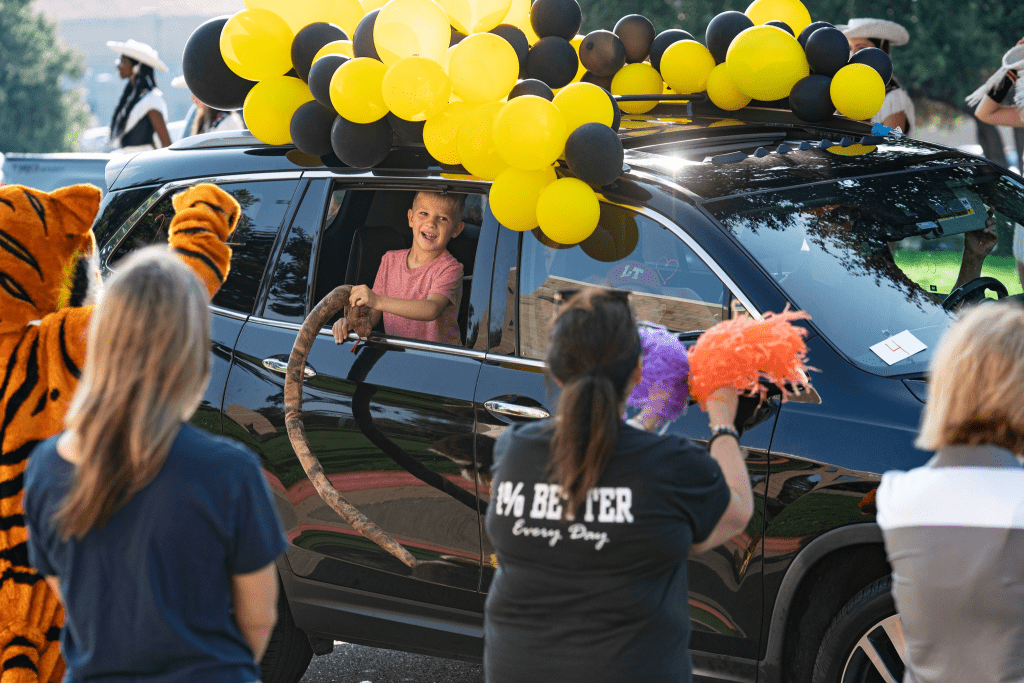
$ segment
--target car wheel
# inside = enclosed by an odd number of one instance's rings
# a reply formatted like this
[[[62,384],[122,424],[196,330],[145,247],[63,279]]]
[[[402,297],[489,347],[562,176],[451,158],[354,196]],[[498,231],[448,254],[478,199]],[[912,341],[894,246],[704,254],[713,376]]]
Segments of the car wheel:
[[[864,588],[842,608],[829,627],[821,644],[814,667],[813,683],[900,683],[904,677],[906,647],[901,624],[891,593],[891,577],[885,577]]]
[[[306,634],[295,625],[283,588],[280,588],[278,598],[278,618],[272,633],[265,653],[260,663],[262,675],[260,679],[262,683],[297,683],[303,676],[314,653]]]

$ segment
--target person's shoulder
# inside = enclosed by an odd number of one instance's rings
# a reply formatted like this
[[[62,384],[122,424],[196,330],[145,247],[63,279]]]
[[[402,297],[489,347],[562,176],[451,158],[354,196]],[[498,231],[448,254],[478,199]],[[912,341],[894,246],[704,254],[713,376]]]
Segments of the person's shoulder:
[[[528,454],[537,456],[546,462],[549,457],[549,450],[546,446],[550,443],[552,427],[550,420],[542,420],[532,422],[515,424],[506,429],[497,440],[494,447],[494,462],[495,466],[507,464],[509,455],[518,458],[520,454]]]
[[[35,444],[29,455],[25,471],[26,486],[37,477],[47,479],[49,474],[56,470],[74,467],[71,463],[63,459],[57,451],[57,442],[59,434]]]
[[[680,471],[685,472],[697,479],[708,477],[714,478],[720,474],[720,468],[705,447],[696,443],[685,436],[677,434],[659,435],[625,425],[621,444],[622,448],[649,463],[648,467],[653,471],[660,471],[668,475]]]
[[[438,268],[457,268],[460,270],[464,269],[462,263],[455,258],[446,248],[435,262]]]
[[[230,439],[212,434],[190,424],[184,424],[172,447],[180,453],[186,454],[189,460],[199,460],[205,462],[214,461],[216,469],[247,470],[260,468],[260,462],[255,453],[243,445]]]

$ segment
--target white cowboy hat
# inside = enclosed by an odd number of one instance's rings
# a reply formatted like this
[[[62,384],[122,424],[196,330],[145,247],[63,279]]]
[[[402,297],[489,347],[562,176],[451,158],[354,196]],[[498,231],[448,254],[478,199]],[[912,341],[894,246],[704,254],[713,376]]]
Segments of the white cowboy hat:
[[[171,82],[172,87],[183,89],[188,89],[184,75],[179,75],[174,78]]]
[[[854,18],[846,25],[835,26],[848,38],[857,38],[874,39],[886,41],[892,46],[901,46],[909,43],[909,33],[903,26],[893,21],[871,18]]]
[[[128,57],[136,61],[147,65],[161,72],[169,72],[168,67],[159,59],[158,52],[147,44],[130,39],[126,42],[114,41],[107,41],[105,45],[117,53]]]

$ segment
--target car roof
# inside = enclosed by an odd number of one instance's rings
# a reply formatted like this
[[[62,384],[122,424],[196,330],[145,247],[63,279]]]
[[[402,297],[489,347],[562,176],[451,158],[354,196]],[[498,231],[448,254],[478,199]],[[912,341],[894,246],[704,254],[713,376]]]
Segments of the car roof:
[[[798,120],[790,111],[769,106],[751,107],[728,113],[703,102],[673,101],[660,103],[644,114],[623,114],[619,134],[625,150],[625,166],[634,180],[659,183],[694,201],[865,175],[984,160],[954,149],[905,137],[874,137],[869,125],[836,115],[823,122],[811,124]],[[459,166],[439,165],[422,146],[397,146],[381,164],[372,170],[347,168],[331,154],[322,158],[310,157],[291,146],[270,146],[255,139],[246,130],[190,136],[166,149],[143,153],[126,160],[121,170],[108,168],[108,180],[116,173],[111,189],[231,175],[320,169],[343,174],[459,179],[476,179]]]

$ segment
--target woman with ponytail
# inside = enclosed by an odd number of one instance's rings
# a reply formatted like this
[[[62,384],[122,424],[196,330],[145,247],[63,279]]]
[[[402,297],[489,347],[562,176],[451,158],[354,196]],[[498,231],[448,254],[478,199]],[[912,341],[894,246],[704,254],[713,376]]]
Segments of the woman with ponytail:
[[[30,561],[63,601],[67,619],[60,643],[67,666],[65,681],[104,680],[179,682],[250,683],[260,678],[258,666],[276,619],[277,578],[275,560],[286,546],[283,530],[257,457],[245,448],[186,424],[201,404],[211,371],[209,294],[206,286],[179,256],[164,248],[152,247],[134,254],[112,278],[91,317],[84,370],[66,416],[66,431],[36,446],[27,465],[24,500]]]
[[[119,76],[127,82],[112,116],[110,127],[110,139],[112,148],[124,152],[142,151],[168,146],[172,143],[166,126],[167,116],[167,104],[155,81],[154,69],[167,73],[168,68],[159,58],[157,51],[147,44],[130,39],[126,42],[108,41],[106,45],[120,55],[116,62]]]
[[[629,394],[642,377],[641,339],[626,292],[592,288],[572,296],[555,318],[546,372],[561,389],[554,418],[510,427],[495,444],[492,497],[485,524],[499,561],[485,606],[485,670],[488,683],[523,681],[584,681],[590,682],[691,681],[687,556],[691,550],[699,552],[715,547],[743,530],[752,515],[752,493],[734,427],[738,398],[733,388],[720,388],[709,397],[710,452],[677,435],[658,436],[622,420]]]

